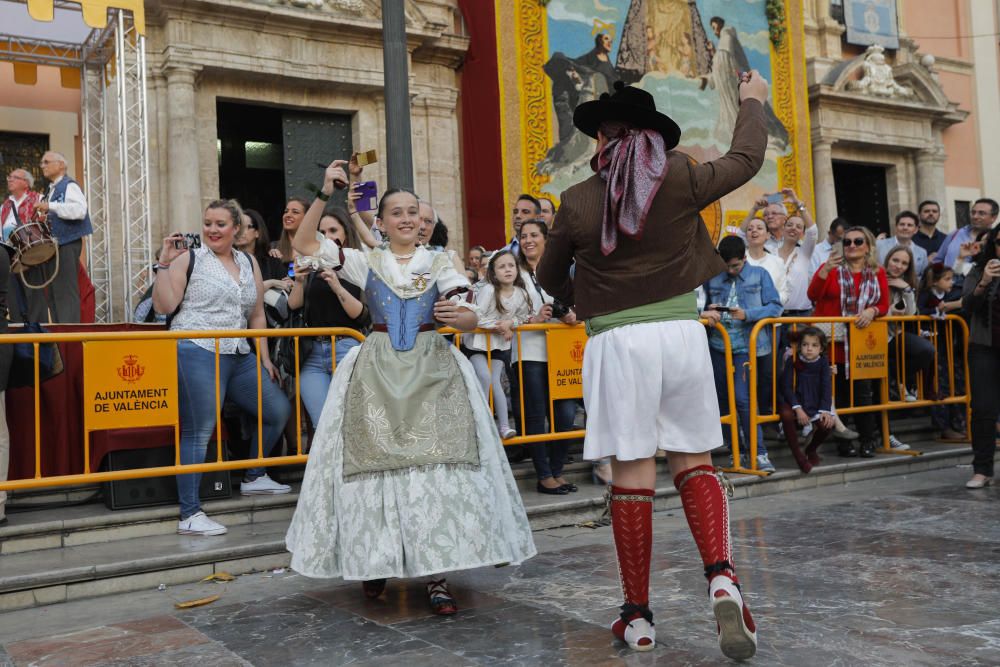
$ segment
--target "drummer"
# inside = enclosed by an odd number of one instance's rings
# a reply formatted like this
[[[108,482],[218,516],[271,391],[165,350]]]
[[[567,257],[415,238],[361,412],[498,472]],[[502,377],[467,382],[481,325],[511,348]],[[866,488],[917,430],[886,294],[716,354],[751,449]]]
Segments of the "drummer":
[[[9,194],[0,207],[0,221],[2,221],[2,238],[4,243],[9,243],[10,235],[17,226],[33,220],[36,207],[42,196],[33,190],[34,177],[27,169],[19,168],[11,171],[7,176],[7,189]],[[47,321],[46,304],[43,294],[34,294],[28,289],[28,316],[34,321]],[[10,316],[13,321],[20,321],[20,308],[10,308]],[[7,294],[15,294],[13,281]],[[18,280],[17,276],[11,273],[10,281]]]

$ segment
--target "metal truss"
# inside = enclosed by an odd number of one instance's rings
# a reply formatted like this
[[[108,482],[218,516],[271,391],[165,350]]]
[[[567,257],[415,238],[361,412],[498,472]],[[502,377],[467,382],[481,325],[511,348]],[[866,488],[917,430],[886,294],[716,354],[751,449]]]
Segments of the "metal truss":
[[[148,153],[145,42],[144,37],[136,31],[132,15],[122,10],[113,10],[116,27],[116,61],[118,153],[120,164],[120,207],[122,228],[124,320],[130,319],[135,306],[152,280],[152,257]]]
[[[100,322],[111,322],[112,287],[109,240],[117,236],[109,229],[108,206],[109,195],[107,177],[109,172],[107,139],[108,133],[108,122],[106,104],[106,66],[102,63],[85,65],[81,78],[82,117],[84,156],[84,185],[94,232],[86,244],[90,277],[95,287],[96,320]]]

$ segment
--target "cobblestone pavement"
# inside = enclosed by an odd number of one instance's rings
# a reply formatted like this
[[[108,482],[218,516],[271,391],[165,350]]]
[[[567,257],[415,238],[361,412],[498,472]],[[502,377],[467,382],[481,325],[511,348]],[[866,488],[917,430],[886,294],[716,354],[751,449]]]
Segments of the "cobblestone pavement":
[[[383,600],[365,601],[357,584],[313,581],[291,572],[250,574],[229,583],[201,583],[0,614],[0,665],[197,665],[201,667],[232,665],[533,665],[715,665],[728,663],[718,650],[697,554],[681,512],[656,514],[651,606],[656,615],[658,646],[652,653],[633,654],[612,639],[608,628],[620,599],[610,528],[565,527],[535,533],[540,555],[519,567],[474,570],[448,576],[462,611],[450,620],[430,615],[420,581],[391,581]],[[857,665],[1000,665],[1000,589],[994,584],[1000,569],[1000,495],[995,487],[973,492],[961,488],[970,470],[953,468],[903,477],[886,478],[736,502],[732,512],[737,565],[759,626],[760,648],[753,664],[810,666]],[[174,602],[217,594],[222,598],[209,605],[184,611],[174,609]]]

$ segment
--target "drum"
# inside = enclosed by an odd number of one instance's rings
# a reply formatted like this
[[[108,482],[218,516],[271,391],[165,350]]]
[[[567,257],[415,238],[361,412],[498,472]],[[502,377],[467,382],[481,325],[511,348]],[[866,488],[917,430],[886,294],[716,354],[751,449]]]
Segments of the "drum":
[[[42,264],[53,258],[59,249],[57,243],[46,222],[30,222],[15,227],[8,240],[14,249],[14,259],[12,263],[12,272],[21,273],[28,268]]]

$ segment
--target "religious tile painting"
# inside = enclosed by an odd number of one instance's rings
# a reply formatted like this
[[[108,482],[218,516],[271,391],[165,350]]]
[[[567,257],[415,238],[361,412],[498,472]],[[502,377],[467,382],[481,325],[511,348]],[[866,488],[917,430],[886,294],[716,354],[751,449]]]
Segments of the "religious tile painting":
[[[700,162],[716,159],[728,150],[739,106],[738,79],[741,72],[757,68],[771,83],[771,99],[766,106],[768,145],[764,166],[749,185],[723,199],[722,209],[734,212],[746,210],[755,198],[784,186],[795,187],[806,200],[811,199],[811,170],[798,168],[799,154],[808,156],[808,127],[804,86],[795,80],[800,73],[791,64],[794,39],[801,49],[801,15],[781,15],[784,31],[777,48],[773,46],[765,0],[548,0],[514,0],[513,18],[521,49],[518,57],[521,66],[515,83],[501,71],[505,91],[515,85],[521,96],[520,136],[507,139],[521,142],[523,190],[556,197],[566,188],[588,177],[596,142],[572,127],[573,110],[578,104],[599,97],[620,80],[652,93],[658,109],[672,117],[684,131],[678,148]],[[502,52],[504,27],[498,27]]]

